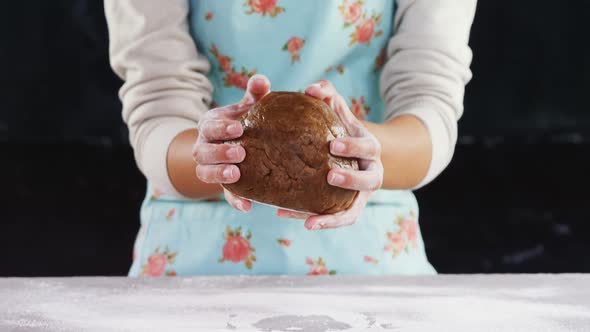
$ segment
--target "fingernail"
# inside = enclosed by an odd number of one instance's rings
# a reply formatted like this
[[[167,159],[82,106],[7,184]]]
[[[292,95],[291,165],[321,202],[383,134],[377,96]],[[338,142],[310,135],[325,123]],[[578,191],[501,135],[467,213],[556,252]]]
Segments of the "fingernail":
[[[338,141],[334,141],[332,144],[332,151],[335,152],[340,153],[344,152],[346,147],[344,143]]]
[[[321,84],[316,82],[316,83],[311,84],[309,87],[315,87],[319,89],[323,88],[322,87]]]
[[[346,178],[342,175],[337,173],[332,173],[330,179],[330,184],[336,185],[340,185],[344,183],[345,179]]]
[[[255,76],[252,78],[253,82],[256,82],[260,84],[264,84],[265,83],[265,79],[263,77],[259,76]]]
[[[240,211],[244,211],[244,207],[242,202],[238,200],[235,204],[238,210],[239,209]]]
[[[226,167],[223,172],[223,177],[227,179],[229,179],[233,178],[233,167]]]
[[[311,228],[311,230],[320,230],[322,227],[322,225],[318,223],[316,224],[314,224]]]
[[[235,123],[233,123],[226,127],[226,132],[230,135],[239,135],[241,130],[241,124]]]
[[[226,155],[228,159],[233,160],[238,158],[239,151],[238,153],[238,148],[234,147],[232,147],[226,151]]]

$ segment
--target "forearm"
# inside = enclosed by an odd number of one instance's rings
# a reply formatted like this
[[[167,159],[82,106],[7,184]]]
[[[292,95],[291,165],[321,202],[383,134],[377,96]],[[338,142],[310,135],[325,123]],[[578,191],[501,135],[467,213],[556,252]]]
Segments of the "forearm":
[[[452,159],[458,135],[457,123],[463,112],[463,100],[465,84],[471,79],[470,65],[472,53],[468,45],[470,28],[475,12],[476,0],[397,0],[396,17],[394,21],[394,33],[387,47],[387,61],[382,71],[380,83],[380,90],[384,105],[385,119],[395,119],[386,124],[376,126],[375,130],[382,143],[385,172],[384,188],[415,188],[426,185],[435,178],[445,169]]]
[[[376,136],[380,142],[382,147],[381,159],[384,166],[383,189],[410,189],[416,187],[425,177],[428,171],[432,156],[432,144],[428,130],[420,120],[414,116],[410,115],[401,115],[387,122],[379,124],[368,122],[363,122],[372,134]]]
[[[211,65],[203,54],[199,53],[189,31],[188,17],[190,10],[189,0],[166,0],[166,8],[162,11],[162,2],[157,0],[105,0],[105,14],[108,24],[110,46],[109,50],[111,66],[115,72],[124,82],[120,92],[123,109],[123,118],[129,129],[129,137],[138,167],[152,186],[170,196],[200,197],[213,195],[210,190],[205,190],[196,180],[194,163],[191,159],[191,148],[197,133],[190,135],[183,132],[196,128],[201,116],[207,111],[213,88],[207,77]]]
[[[198,134],[197,129],[190,129],[182,132],[173,139],[168,149],[167,156],[167,167],[170,180],[175,189],[181,194],[187,197],[195,199],[204,199],[214,197],[222,193],[222,189],[220,185],[216,184],[208,184],[199,180],[196,175],[196,163],[193,158],[192,149],[196,141]]]

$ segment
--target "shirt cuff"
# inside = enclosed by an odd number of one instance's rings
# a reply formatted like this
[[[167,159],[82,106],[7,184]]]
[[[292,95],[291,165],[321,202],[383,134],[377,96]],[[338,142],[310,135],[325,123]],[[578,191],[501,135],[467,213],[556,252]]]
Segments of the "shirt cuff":
[[[165,194],[179,198],[186,198],[175,189],[169,177],[167,165],[167,154],[170,145],[177,135],[186,130],[194,129],[198,126],[194,121],[183,118],[158,118],[153,127],[147,132],[141,147],[139,153],[136,157],[140,169],[144,174],[146,178],[150,180],[155,187]]]
[[[442,114],[433,110],[432,106],[419,106],[396,113],[393,118],[403,115],[413,115],[421,121],[427,129],[429,133],[431,141],[432,151],[431,161],[426,175],[418,185],[412,189],[414,190],[422,187],[429,183],[433,180],[447,167],[453,157],[456,139],[452,138],[457,136],[452,133],[453,129],[446,125],[446,122]]]

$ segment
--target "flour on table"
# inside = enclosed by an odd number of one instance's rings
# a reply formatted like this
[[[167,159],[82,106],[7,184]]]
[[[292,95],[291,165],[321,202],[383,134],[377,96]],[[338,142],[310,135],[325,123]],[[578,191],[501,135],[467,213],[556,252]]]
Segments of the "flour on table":
[[[0,330],[22,329],[29,331],[304,331],[308,332],[381,330],[426,331],[444,330],[463,331],[583,331],[590,326],[590,290],[586,286],[590,284],[590,278],[566,276],[564,280],[548,277],[520,277],[492,276],[487,278],[466,276],[458,277],[439,276],[430,278],[412,278],[386,277],[373,279],[356,277],[300,278],[269,277],[239,278],[228,277],[214,278],[175,278],[144,280],[120,278],[28,279],[0,279]]]

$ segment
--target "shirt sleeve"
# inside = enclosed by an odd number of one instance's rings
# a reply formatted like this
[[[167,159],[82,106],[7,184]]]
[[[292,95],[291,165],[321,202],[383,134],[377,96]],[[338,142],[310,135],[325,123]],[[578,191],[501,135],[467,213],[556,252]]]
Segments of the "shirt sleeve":
[[[189,12],[189,4],[187,0],[165,0],[166,9],[162,10],[163,2],[159,0],[105,0],[105,12],[108,24],[110,43],[109,49],[111,66],[115,72],[124,82],[119,94],[123,107],[123,118],[129,129],[129,136],[137,165],[146,178],[162,191],[171,195],[180,196],[173,186],[169,178],[167,168],[167,153],[169,145],[178,134],[185,130],[196,127],[200,117],[207,109],[210,102],[213,88],[206,76],[211,66],[205,57],[199,54],[189,32],[188,16]]]
[[[463,104],[464,90],[472,75],[469,68],[472,58],[472,52],[468,45],[470,31],[476,8],[476,0],[397,0],[397,9],[394,25],[394,34],[389,42],[387,50],[387,60],[380,79],[380,91],[385,104],[386,121],[401,115],[411,114],[421,120],[429,132],[432,144],[432,156],[430,165],[426,176],[416,188],[423,186],[430,182],[444,170],[452,159],[457,139],[457,123],[463,112]]]

